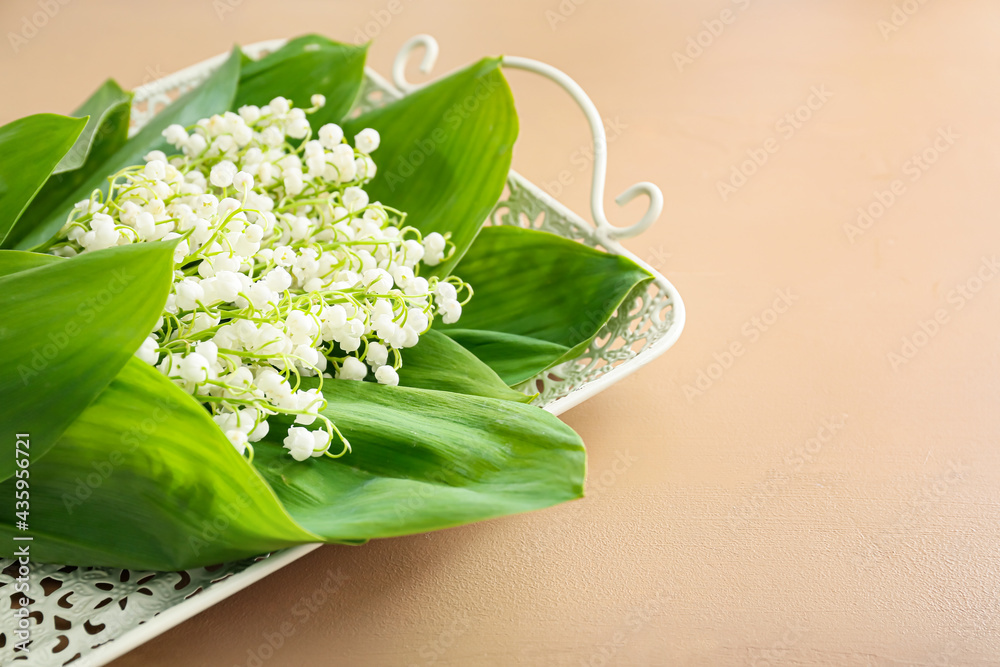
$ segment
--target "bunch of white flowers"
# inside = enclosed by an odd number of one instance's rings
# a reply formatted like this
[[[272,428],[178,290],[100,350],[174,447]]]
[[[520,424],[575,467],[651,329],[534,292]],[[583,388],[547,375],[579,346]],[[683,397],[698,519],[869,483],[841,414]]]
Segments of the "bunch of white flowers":
[[[263,107],[250,106],[198,121],[191,129],[172,124],[162,134],[181,153],[170,157],[157,150],[145,156],[146,165],[129,167],[111,176],[107,197],[98,190],[77,205],[50,252],[65,256],[132,243],[176,239],[174,281],[160,322],[136,353],[209,408],[223,432],[242,455],[269,432],[268,417],[277,414],[294,415],[297,426],[290,428],[283,444],[295,460],[342,455],[351,448],[334,424],[321,413],[326,403],[319,389],[301,390],[303,376],[364,380],[371,375],[380,384],[397,385],[403,350],[414,345],[439,314],[447,324],[456,321],[473,290],[458,278],[420,277],[421,267],[438,265],[455,250],[446,237],[404,226],[406,214],[371,200],[362,186],[377,173],[370,155],[379,146],[379,133],[364,128],[349,146],[338,124],[323,125],[314,140],[307,116],[326,104],[322,95],[313,95],[310,109],[297,108],[280,96]],[[338,455],[328,451],[335,434],[344,444]]]

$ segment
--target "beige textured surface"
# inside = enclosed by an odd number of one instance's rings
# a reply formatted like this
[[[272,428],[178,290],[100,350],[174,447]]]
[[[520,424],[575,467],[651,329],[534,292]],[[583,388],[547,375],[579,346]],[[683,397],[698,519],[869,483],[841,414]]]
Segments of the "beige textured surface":
[[[137,665],[778,665],[1000,665],[1000,378],[998,374],[1000,283],[991,262],[1000,248],[1000,40],[1000,8],[993,0],[920,2],[877,0],[751,0],[703,2],[560,0],[492,3],[426,0],[347,2],[238,0],[147,3],[77,0],[66,3],[27,43],[0,48],[0,123],[34,111],[68,111],[108,74],[131,86],[244,42],[319,30],[348,41],[380,10],[402,8],[377,35],[370,62],[385,74],[397,46],[414,33],[432,32],[442,43],[441,72],[493,52],[537,57],[571,73],[612,123],[609,193],[644,179],[661,184],[667,202],[663,221],[629,246],[674,280],[688,304],[689,325],[677,346],[649,368],[564,416],[590,446],[589,498],[548,511],[357,548],[326,547],[114,663],[118,667]],[[514,166],[540,185],[566,181],[559,198],[586,214],[586,125],[570,103],[550,84],[511,74],[523,127]],[[763,147],[768,161],[723,201],[717,184]],[[2,34],[18,30],[41,3],[6,0],[0,6]],[[705,30],[705,20],[721,34],[702,33],[703,51],[679,68],[673,54]],[[871,206],[877,217],[852,233],[859,207]],[[626,224],[642,212],[637,204],[610,217]],[[897,192],[880,217],[874,192]],[[888,354],[912,355],[894,365]],[[737,341],[743,354],[725,357]]]

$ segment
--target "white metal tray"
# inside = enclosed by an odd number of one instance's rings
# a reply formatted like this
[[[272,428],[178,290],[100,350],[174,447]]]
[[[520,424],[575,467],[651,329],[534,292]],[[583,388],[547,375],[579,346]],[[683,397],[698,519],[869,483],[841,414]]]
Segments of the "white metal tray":
[[[0,665],[103,665],[317,548],[320,544],[305,546],[208,568],[177,572],[160,572],[31,564],[32,618],[30,653],[15,653],[13,635],[20,594],[15,592],[16,562],[0,558]],[[548,65],[524,58],[504,57],[503,67],[532,71],[556,81],[579,103],[590,124],[595,145],[591,205],[595,225],[591,225],[514,171],[510,171],[507,186],[486,225],[517,225],[544,230],[627,257],[651,271],[656,280],[631,294],[584,354],[537,377],[525,390],[540,393],[536,403],[557,415],[583,402],[656,358],[674,344],[685,323],[683,302],[670,282],[649,265],[622,247],[617,240],[640,234],[658,218],[662,208],[661,191],[649,182],[635,185],[616,200],[622,204],[643,193],[650,199],[644,218],[630,227],[618,228],[609,223],[603,210],[607,139],[598,113],[582,89],[566,75]],[[130,129],[133,133],[180,94],[199,84],[227,58],[225,53],[136,89]],[[421,34],[404,44],[393,66],[394,86],[367,68],[361,95],[352,114],[384,105],[414,89],[403,77],[408,56],[418,47],[424,50],[421,70],[428,73],[439,51],[433,38]],[[273,40],[244,47],[250,57],[257,58],[282,46],[286,40]]]

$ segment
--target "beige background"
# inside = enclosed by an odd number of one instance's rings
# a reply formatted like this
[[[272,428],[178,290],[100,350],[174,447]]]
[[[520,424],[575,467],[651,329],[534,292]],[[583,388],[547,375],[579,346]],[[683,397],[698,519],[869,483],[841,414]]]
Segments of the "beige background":
[[[486,54],[511,53],[548,61],[576,77],[613,125],[609,171],[611,196],[638,180],[653,180],[665,190],[665,214],[654,230],[626,244],[675,282],[688,305],[689,323],[678,345],[651,366],[564,416],[589,444],[589,498],[546,511],[356,548],[327,546],[121,659],[114,665],[779,665],[1000,665],[1000,377],[998,373],[1000,284],[987,262],[1000,246],[1000,7],[993,0],[899,1],[895,26],[889,0],[543,1],[479,2],[400,0],[401,10],[376,36],[370,63],[385,74],[397,47],[413,33],[432,32],[442,45],[439,73]],[[108,74],[132,87],[242,43],[317,30],[349,42],[390,0],[356,2],[232,0],[147,3],[70,0],[25,44],[0,43],[0,123],[37,111],[68,111]],[[551,85],[516,71],[510,75],[523,125],[514,166],[538,184],[569,183],[553,193],[579,212],[587,212],[586,126],[570,102]],[[753,151],[770,146],[769,160],[723,201],[717,186]],[[0,6],[0,34],[19,31],[43,2],[6,0]],[[897,180],[895,201],[860,234],[845,228]],[[688,64],[673,58],[725,11],[730,20]],[[787,312],[771,318],[777,289],[792,294]],[[921,345],[894,368],[888,354],[904,352],[904,337]],[[610,217],[627,224],[642,214],[638,203]],[[311,610],[300,605],[324,586],[331,593]],[[736,341],[744,353],[730,362],[724,353]],[[781,118],[798,111],[804,119],[797,128]],[[926,171],[911,160],[927,150]],[[953,291],[968,282],[971,299]],[[824,431],[824,419],[844,424]]]

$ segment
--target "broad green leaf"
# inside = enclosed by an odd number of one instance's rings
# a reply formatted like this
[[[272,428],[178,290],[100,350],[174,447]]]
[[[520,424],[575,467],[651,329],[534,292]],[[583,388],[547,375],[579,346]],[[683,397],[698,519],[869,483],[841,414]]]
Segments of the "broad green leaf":
[[[126,143],[132,95],[124,91],[112,80],[108,80],[80,107],[72,115],[76,117],[89,117],[86,127],[71,149],[63,158],[38,195],[12,230],[4,245],[11,247],[61,206],[71,194],[117,151]]]
[[[36,437],[31,436],[30,499],[31,558],[40,562],[164,570],[179,570],[241,558],[301,543],[321,541],[292,521],[267,485],[231,445],[202,407],[153,368],[134,358],[70,427],[48,455],[37,460]],[[4,556],[11,556],[16,519],[12,510],[0,514],[0,538]],[[13,509],[15,479],[0,484],[1,500]],[[48,406],[49,415],[57,417],[61,406],[53,401]]]
[[[0,277],[0,423],[7,433],[29,433],[33,441],[32,460],[37,461],[54,443],[81,411],[107,386],[153,328],[162,311],[172,278],[174,243],[159,242],[128,245],[85,254],[68,261],[57,261]],[[13,440],[5,439],[0,460],[0,481],[14,473]]]
[[[381,134],[381,144],[372,156],[378,166],[377,175],[366,188],[371,198],[409,213],[406,222],[426,234],[432,232],[449,233],[457,249],[451,259],[434,268],[433,275],[447,275],[466,251],[501,194],[509,171],[513,145],[518,134],[518,123],[511,92],[501,72],[499,59],[486,59],[412,93],[402,99],[346,122],[345,133],[351,138],[363,128],[372,127]]]
[[[297,523],[328,541],[353,541],[423,532],[546,507],[582,496],[586,456],[580,438],[566,425],[542,409],[510,401],[370,383],[333,380],[323,385],[328,404],[325,413],[352,443],[353,452],[335,460],[324,457],[297,463],[278,447],[257,446],[255,463]],[[270,438],[278,438],[284,429],[272,427]]]
[[[48,254],[19,251],[5,250],[0,250],[0,277],[46,265],[66,260],[63,258]]]
[[[84,165],[89,158],[92,150],[96,148],[106,153],[105,159],[126,142],[132,94],[123,90],[114,80],[108,79],[77,109],[70,115],[78,118],[87,117],[89,119],[85,128],[71,150],[66,154],[54,170],[54,174],[74,170]]]
[[[484,229],[456,270],[456,274],[471,284],[475,293],[456,324],[446,325],[436,322],[434,326],[465,346],[487,363],[510,385],[518,384],[561,362],[579,356],[630,293],[652,279],[649,273],[625,257],[609,254],[549,233],[512,226],[497,226]]]
[[[39,191],[54,169],[71,148],[87,123],[87,119],[79,119],[51,114],[37,114],[20,119],[0,127],[0,244],[4,241],[16,222]]]
[[[495,331],[459,328],[444,330],[444,334],[471,353],[490,368],[508,385],[515,386],[565,359],[571,358],[569,354],[571,347],[531,337]]]
[[[462,346],[447,336],[432,329],[422,334],[417,345],[402,352],[403,364],[399,371],[400,386],[405,386],[501,399],[527,403],[531,401],[533,397],[511,389],[504,382],[490,367]]]
[[[579,436],[548,412],[515,402],[432,391],[335,380],[326,383],[327,413],[354,444],[354,451],[341,459],[318,458],[296,463],[281,446],[287,424],[275,424],[268,439],[257,443],[253,468],[240,458],[202,407],[152,368],[132,358],[121,372],[67,430],[50,454],[30,466],[32,556],[39,561],[159,570],[187,569],[314,541],[357,543],[370,539],[432,530],[544,507],[582,496],[586,457]],[[11,556],[17,518],[10,513],[0,518],[0,556]],[[16,478],[0,483],[0,498],[13,506]]]
[[[150,122],[102,164],[95,167],[85,180],[53,208],[52,212],[36,221],[30,229],[22,230],[23,235],[16,244],[17,248],[26,249],[38,247],[50,240],[64,225],[71,209],[76,202],[88,198],[95,189],[107,190],[107,178],[124,167],[142,163],[143,156],[152,150],[173,150],[162,137],[162,131],[168,126],[175,123],[187,126],[202,118],[228,109],[233,101],[239,76],[242,53],[235,47],[229,58],[202,83],[197,87],[183,95],[152,118]]]
[[[307,108],[311,106],[310,96],[318,93],[327,96],[327,104],[309,117],[314,130],[329,122],[338,123],[351,108],[361,88],[368,45],[356,46],[339,43],[317,35],[307,35],[292,40],[276,51],[258,60],[247,63],[243,68],[233,109],[246,105],[264,105],[277,96],[283,96],[293,101],[297,107]]]

